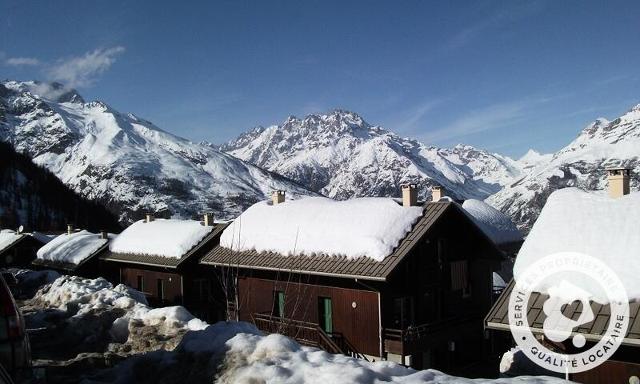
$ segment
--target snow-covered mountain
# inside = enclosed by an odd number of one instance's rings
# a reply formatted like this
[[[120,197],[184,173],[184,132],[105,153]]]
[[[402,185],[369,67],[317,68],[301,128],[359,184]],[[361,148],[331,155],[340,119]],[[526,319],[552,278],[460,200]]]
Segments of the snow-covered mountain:
[[[328,114],[313,114],[301,119],[292,116],[279,125],[256,128],[243,134],[236,139],[220,147],[223,151],[258,166],[291,178],[301,184],[332,198],[343,199],[355,196],[399,196],[401,183],[418,183],[423,198],[428,197],[432,184],[443,185],[453,197],[483,199],[498,191],[522,175],[520,164],[512,159],[468,146],[459,145],[451,149],[443,149],[425,145],[413,139],[403,138],[378,126],[370,125],[354,112],[336,110]]]
[[[576,139],[556,153],[539,161],[540,156],[527,156],[531,159],[537,159],[531,169],[526,170],[525,176],[488,198],[487,202],[511,216],[521,229],[526,230],[530,229],[551,192],[564,187],[577,187],[587,190],[605,191],[607,187],[605,168],[616,166],[624,166],[632,168],[632,190],[638,190],[640,167],[640,106],[639,104],[622,116],[610,122],[602,118],[598,119],[584,128]]]
[[[122,114],[100,101],[86,103],[78,93],[55,83],[0,81],[0,140],[11,143],[16,150],[31,157],[35,163],[48,169],[69,186],[84,197],[101,202],[119,215],[122,221],[131,221],[147,210],[156,211],[166,208],[174,214],[189,217],[210,210],[220,217],[235,216],[248,206],[265,197],[274,189],[283,189],[293,196],[312,193],[286,178],[261,169],[220,151],[211,145],[194,143],[161,130],[151,123],[132,114]]]

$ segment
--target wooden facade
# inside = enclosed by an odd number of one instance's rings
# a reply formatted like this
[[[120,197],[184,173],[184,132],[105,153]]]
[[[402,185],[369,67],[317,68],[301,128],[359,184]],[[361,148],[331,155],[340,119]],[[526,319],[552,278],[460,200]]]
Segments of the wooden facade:
[[[133,288],[143,293],[151,305],[156,306],[183,305],[183,278],[180,274],[173,272],[163,272],[131,266],[124,266],[120,268],[120,282]]]
[[[4,268],[17,267],[29,267],[32,261],[36,258],[37,250],[45,244],[29,234],[21,234],[18,240],[7,247],[0,251],[0,267]]]
[[[483,318],[492,304],[492,273],[500,268],[504,255],[496,246],[455,203],[428,203],[423,216],[392,254],[379,263],[366,258],[351,260],[320,255],[312,257],[233,252],[218,246],[201,260],[202,264],[213,266],[218,273],[235,271],[237,294],[229,305],[240,320],[253,322],[264,331],[282,333],[295,338],[304,344],[315,345],[331,351],[377,360],[388,359],[418,368],[450,369],[482,357],[484,345]],[[327,326],[327,311],[330,311],[331,325]]]

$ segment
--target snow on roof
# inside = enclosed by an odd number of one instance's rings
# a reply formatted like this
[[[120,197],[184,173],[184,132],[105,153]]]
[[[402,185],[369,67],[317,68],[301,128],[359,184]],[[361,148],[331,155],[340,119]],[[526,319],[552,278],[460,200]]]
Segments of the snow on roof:
[[[482,201],[474,199],[464,200],[462,206],[465,211],[471,215],[474,220],[485,234],[497,244],[503,244],[513,242],[521,241],[523,237],[521,233],[516,226],[508,216]]]
[[[15,231],[8,229],[2,229],[4,230],[0,230],[0,251],[2,251],[9,247],[22,237],[22,235],[15,232]]]
[[[119,253],[160,256],[165,257],[181,258],[213,230],[213,226],[204,226],[199,221],[170,219],[157,219],[148,223],[143,220],[136,222],[124,230],[110,245],[110,252]]]
[[[224,247],[240,251],[250,250],[275,252],[285,255],[306,255],[311,256],[317,254],[343,256],[350,258],[369,257],[380,262],[393,251],[422,213],[422,207],[404,207],[389,198],[359,198],[342,201],[319,197],[311,197],[273,205],[267,202],[256,203],[244,212],[231,224],[227,227],[221,236],[220,244]]]
[[[65,233],[58,236],[46,244],[37,251],[37,259],[66,263],[79,264],[92,255],[103,246],[107,243],[108,239],[103,239],[100,234],[92,233],[84,230],[69,234]],[[115,235],[110,235],[111,238]]]
[[[514,267],[515,280],[528,267],[543,257],[560,252],[579,252],[598,259],[611,268],[621,280],[630,299],[640,297],[640,264],[637,259],[640,254],[640,233],[638,229],[638,217],[640,217],[640,193],[635,193],[614,199],[607,196],[585,192],[576,188],[565,188],[551,194],[518,254]],[[595,295],[597,290],[585,281],[571,281],[577,286]]]

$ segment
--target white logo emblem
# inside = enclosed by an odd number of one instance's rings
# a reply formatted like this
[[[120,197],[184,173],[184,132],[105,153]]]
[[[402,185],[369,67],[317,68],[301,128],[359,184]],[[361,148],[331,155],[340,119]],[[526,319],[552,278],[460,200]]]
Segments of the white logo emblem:
[[[576,373],[592,369],[610,358],[620,345],[627,332],[629,321],[629,308],[627,295],[620,280],[612,270],[598,259],[583,254],[572,252],[564,252],[548,256],[535,263],[519,274],[509,300],[508,317],[512,335],[524,354],[533,362],[546,369],[561,373]],[[549,296],[544,303],[531,303],[531,296],[534,292],[545,293]],[[608,323],[605,333],[599,336],[591,332],[593,327],[601,327],[604,322]],[[608,305],[610,313],[599,318],[593,308],[601,308]],[[544,300],[546,296],[536,295],[536,301]],[[558,347],[553,350],[546,346],[554,344]],[[587,341],[594,345],[586,349]],[[542,324],[538,321],[543,318]]]

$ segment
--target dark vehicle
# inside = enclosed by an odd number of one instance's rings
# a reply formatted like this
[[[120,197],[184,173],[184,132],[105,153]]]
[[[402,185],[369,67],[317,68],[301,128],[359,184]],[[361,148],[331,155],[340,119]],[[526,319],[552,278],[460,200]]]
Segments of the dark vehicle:
[[[0,275],[0,363],[13,378],[21,377],[30,372],[31,358],[30,346],[23,317],[18,308],[4,276]]]

